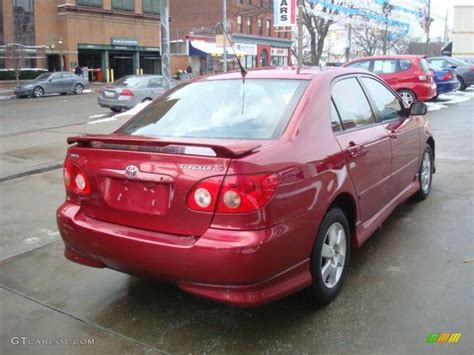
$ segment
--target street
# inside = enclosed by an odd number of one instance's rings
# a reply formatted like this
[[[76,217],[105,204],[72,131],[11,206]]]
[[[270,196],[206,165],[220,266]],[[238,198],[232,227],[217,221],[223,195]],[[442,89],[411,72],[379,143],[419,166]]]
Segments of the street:
[[[78,96],[56,96],[39,99],[0,100],[0,186],[1,190],[0,219],[2,233],[0,245],[1,327],[0,348],[3,353],[69,354],[83,352],[94,354],[135,353],[256,353],[421,354],[438,353],[471,354],[474,347],[473,339],[474,321],[472,317],[474,251],[472,239],[474,208],[474,104],[472,87],[459,101],[433,103],[427,117],[433,129],[436,142],[436,172],[431,195],[423,202],[409,201],[398,207],[381,228],[359,250],[354,250],[348,278],[339,297],[327,307],[311,307],[301,293],[256,309],[239,309],[195,297],[179,290],[173,286],[131,276],[107,269],[94,269],[68,262],[63,255],[64,248],[56,226],[55,211],[65,196],[60,164],[65,154],[67,136],[89,132],[102,133],[111,132],[127,119],[127,115],[116,117],[97,105],[95,93]],[[73,345],[61,342],[50,345],[18,345],[11,339],[15,337],[28,337],[34,339],[93,339],[93,344]],[[458,344],[426,344],[427,335],[433,332],[451,332],[464,334]]]

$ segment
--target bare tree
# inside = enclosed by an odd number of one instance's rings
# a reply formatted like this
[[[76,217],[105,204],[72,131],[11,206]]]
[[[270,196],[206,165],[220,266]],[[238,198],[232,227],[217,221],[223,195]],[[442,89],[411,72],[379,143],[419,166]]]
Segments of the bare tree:
[[[373,56],[378,49],[382,48],[383,44],[383,39],[384,31],[368,26],[358,26],[356,27],[352,27],[352,39],[354,43],[362,50],[365,56]]]
[[[6,46],[8,58],[12,59],[14,72],[17,85],[19,85],[20,75],[22,70],[26,65],[26,59],[28,55],[28,45],[34,44],[34,18],[32,13],[26,11],[21,7],[14,8],[13,25],[14,43],[7,44]]]
[[[317,15],[313,10],[317,7],[317,2],[310,2],[304,1],[303,23],[310,36],[311,60],[311,65],[319,65],[319,64],[324,47],[324,43],[330,27],[335,23],[335,19],[330,19]],[[321,10],[328,15],[338,15],[338,11],[325,7]],[[343,5],[344,1],[329,0],[330,4]]]

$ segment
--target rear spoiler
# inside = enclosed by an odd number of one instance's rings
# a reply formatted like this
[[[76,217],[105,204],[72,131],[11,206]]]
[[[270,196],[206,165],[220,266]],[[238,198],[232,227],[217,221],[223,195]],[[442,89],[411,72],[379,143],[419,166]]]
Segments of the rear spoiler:
[[[212,139],[210,143],[187,140],[165,140],[154,138],[140,136],[118,135],[84,135],[82,136],[75,136],[67,138],[67,143],[72,144],[76,143],[80,147],[85,147],[101,149],[109,149],[126,150],[186,154],[183,149],[181,152],[177,147],[189,147],[208,148],[214,151],[215,156],[229,158],[238,158],[250,153],[261,146],[261,143],[253,141],[231,141],[225,145],[219,144]],[[200,154],[192,154],[195,155],[202,155]]]

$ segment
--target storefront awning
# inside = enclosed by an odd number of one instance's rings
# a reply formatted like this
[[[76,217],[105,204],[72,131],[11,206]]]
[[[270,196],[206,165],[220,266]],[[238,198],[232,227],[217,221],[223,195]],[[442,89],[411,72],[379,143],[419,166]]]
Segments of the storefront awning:
[[[217,47],[215,43],[203,41],[196,40],[189,42],[189,56],[204,56],[208,55],[215,56],[223,56],[223,47]],[[230,56],[235,54],[231,47],[227,47],[227,54]],[[240,51],[236,49],[235,52],[239,57],[245,55],[245,53]]]

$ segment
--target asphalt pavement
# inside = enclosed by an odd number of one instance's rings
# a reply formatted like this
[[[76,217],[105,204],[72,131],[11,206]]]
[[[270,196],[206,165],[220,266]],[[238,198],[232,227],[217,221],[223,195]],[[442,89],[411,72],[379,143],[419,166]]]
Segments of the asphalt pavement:
[[[348,279],[338,299],[327,307],[314,307],[308,304],[303,294],[297,294],[257,309],[238,309],[195,297],[168,285],[119,273],[113,270],[95,269],[67,262],[63,256],[63,246],[55,225],[55,209],[65,197],[60,168],[32,175],[26,168],[45,161],[50,165],[64,155],[65,144],[56,143],[67,135],[91,130],[104,132],[112,130],[122,122],[88,118],[99,113],[101,109],[84,107],[78,102],[66,103],[63,112],[85,110],[71,126],[60,128],[41,128],[34,132],[24,127],[12,128],[2,119],[2,127],[15,133],[1,137],[0,161],[13,177],[0,182],[0,222],[2,226],[0,246],[0,322],[0,352],[5,353],[73,354],[158,353],[186,353],[385,354],[425,354],[438,353],[471,354],[474,347],[473,285],[474,251],[472,238],[474,209],[474,100],[466,100],[428,114],[435,135],[437,158],[432,194],[423,202],[410,201],[400,206],[367,243],[354,252]],[[22,164],[12,162],[11,144],[41,146],[54,153],[46,159],[24,155]],[[463,334],[458,344],[426,344],[426,338],[430,332],[454,332]],[[21,164],[25,176],[13,176]],[[58,127],[56,118],[45,126]],[[36,145],[22,142],[37,140]],[[93,120],[100,121],[93,124],[82,123]]]

